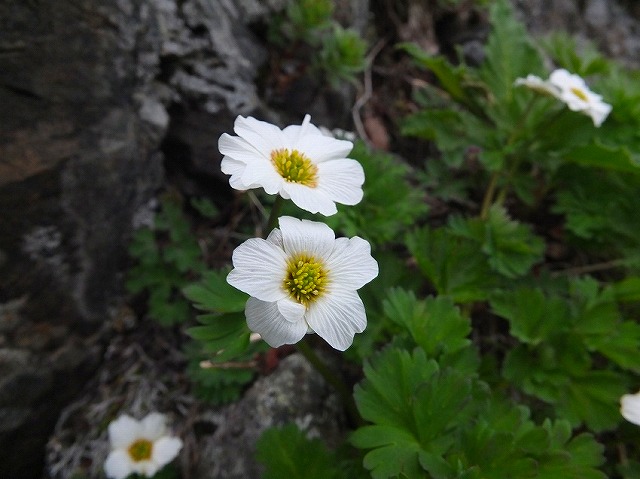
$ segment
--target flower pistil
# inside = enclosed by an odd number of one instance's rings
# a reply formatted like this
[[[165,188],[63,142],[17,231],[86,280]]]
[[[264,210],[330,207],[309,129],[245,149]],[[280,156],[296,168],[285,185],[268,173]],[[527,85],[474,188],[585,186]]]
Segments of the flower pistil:
[[[288,262],[286,274],[284,281],[284,287],[291,297],[299,303],[306,306],[320,296],[326,285],[326,272],[321,263],[311,256],[301,255],[294,258]]]
[[[317,178],[318,168],[302,153],[295,149],[291,150],[284,148],[272,150],[270,157],[275,168],[282,178],[289,182],[301,184],[310,187],[317,187]]]
[[[128,452],[132,459],[136,462],[147,460],[151,458],[152,454],[153,446],[152,442],[146,439],[139,439],[129,446]]]

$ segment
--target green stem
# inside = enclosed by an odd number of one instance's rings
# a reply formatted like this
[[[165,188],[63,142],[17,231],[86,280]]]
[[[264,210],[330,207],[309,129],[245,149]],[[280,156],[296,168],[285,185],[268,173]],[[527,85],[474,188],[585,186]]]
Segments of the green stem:
[[[284,204],[284,199],[279,195],[277,195],[269,216],[267,223],[265,235],[266,237],[275,227],[281,211]]]
[[[483,199],[480,215],[480,218],[484,220],[487,218],[489,209],[492,206],[497,184],[499,173],[498,171],[494,171],[492,175],[488,186]]]
[[[352,393],[342,379],[335,374],[329,368],[316,354],[304,338],[296,344],[298,350],[321,375],[325,380],[329,384],[335,389],[343,402],[352,425],[357,426],[362,426],[364,422],[357,409]]]

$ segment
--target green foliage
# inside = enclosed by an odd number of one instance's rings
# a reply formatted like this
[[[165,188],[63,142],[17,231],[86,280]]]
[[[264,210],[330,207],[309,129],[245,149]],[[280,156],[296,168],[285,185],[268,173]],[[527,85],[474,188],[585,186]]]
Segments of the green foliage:
[[[515,278],[526,274],[534,264],[541,260],[545,245],[541,239],[533,235],[529,227],[511,219],[504,208],[496,205],[489,209],[487,218],[464,219],[457,217],[451,218],[450,227],[452,233],[472,240],[477,243],[481,250],[486,256],[489,266],[498,273],[508,278]]]
[[[345,476],[339,475],[336,457],[319,439],[309,439],[293,423],[279,428],[272,428],[264,431],[256,445],[258,460],[265,465],[266,469],[262,477],[266,479],[297,478],[320,479],[335,479]]]
[[[347,236],[359,235],[370,241],[374,245],[381,245],[396,241],[407,227],[425,216],[428,209],[422,191],[409,183],[411,168],[387,153],[371,150],[362,142],[356,142],[350,157],[360,162],[364,169],[366,181],[363,187],[365,199],[357,205],[350,207],[339,206],[339,214],[325,219],[328,225],[343,232]]]
[[[364,69],[365,65],[365,57],[367,45],[357,32],[350,30],[346,30],[335,24],[332,34],[327,36],[322,46],[318,61],[328,78],[330,84],[335,87],[339,86],[340,81],[353,79],[355,75]]]
[[[583,422],[596,431],[615,427],[621,420],[618,410],[618,399],[626,390],[627,375],[621,370],[640,371],[640,325],[636,322],[622,320],[613,288],[600,288],[593,279],[585,278],[571,281],[566,291],[547,295],[541,289],[521,288],[493,295],[490,302],[494,312],[509,321],[511,333],[521,342],[507,354],[504,366],[504,376],[526,392],[554,405],[557,415],[568,420],[575,426]],[[605,357],[618,368],[598,369],[598,357]]]
[[[441,369],[435,360],[428,360],[423,350],[417,349],[411,354],[406,351],[389,348],[365,366],[365,378],[355,391],[356,402],[363,417],[374,424],[358,428],[350,439],[356,447],[372,450],[364,457],[364,464],[375,479],[395,477],[418,478],[484,478],[501,479],[507,477],[557,478],[561,477],[602,479],[606,476],[595,468],[603,462],[602,447],[588,434],[572,435],[568,422],[547,420],[539,427],[530,420],[528,408],[510,406],[498,397],[488,394],[486,385],[453,369]]]
[[[238,361],[223,366],[219,365],[211,367],[202,367],[200,358],[205,356],[199,355],[191,361],[187,369],[187,373],[194,386],[193,393],[199,398],[213,405],[217,405],[226,404],[238,399],[246,387],[253,379],[255,375],[255,370],[247,365],[248,361],[244,363]]]
[[[183,293],[196,309],[207,312],[196,317],[200,325],[188,328],[187,333],[194,341],[190,351],[191,361],[187,371],[195,387],[195,394],[213,404],[223,404],[237,399],[246,386],[254,377],[256,366],[252,361],[256,354],[265,349],[264,344],[252,344],[250,340],[250,332],[245,322],[244,309],[248,296],[232,287],[225,281],[229,270],[211,271],[204,272],[199,282],[190,284],[183,288]],[[207,366],[201,367],[201,360],[206,360]]]
[[[190,305],[180,293],[181,288],[200,274],[204,268],[201,250],[195,237],[191,232],[190,225],[179,204],[167,198],[162,203],[162,208],[156,215],[153,227],[139,229],[134,235],[128,252],[138,263],[129,270],[126,286],[130,293],[148,292],[148,315],[164,325],[168,325],[186,322],[190,317]]]
[[[421,271],[432,284],[439,294],[451,296],[455,302],[464,303],[486,299],[496,283],[485,257],[473,241],[455,234],[448,228],[433,229],[425,227],[411,233],[407,238],[407,246],[414,257]]]
[[[354,81],[356,75],[365,68],[366,43],[356,31],[345,29],[336,21],[332,17],[335,3],[330,0],[291,0],[283,12],[275,16],[270,23],[268,37],[269,41],[281,49],[288,50],[288,55],[295,54],[295,50],[299,49],[305,52],[305,46],[312,52],[309,58],[310,65],[317,71],[321,72],[332,87],[338,87],[341,81]]]

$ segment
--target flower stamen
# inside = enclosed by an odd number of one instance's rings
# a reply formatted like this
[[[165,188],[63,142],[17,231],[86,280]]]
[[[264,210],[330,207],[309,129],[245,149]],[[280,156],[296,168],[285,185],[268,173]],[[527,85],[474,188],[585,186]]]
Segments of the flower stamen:
[[[271,160],[274,166],[283,179],[289,182],[297,183],[314,188],[317,184],[317,176],[318,170],[317,166],[313,164],[309,158],[297,150],[290,150],[286,148],[271,151]]]
[[[285,289],[294,300],[306,306],[318,298],[322,293],[326,285],[326,272],[321,263],[311,256],[301,255],[290,260],[287,267],[287,272],[283,284]]]
[[[133,443],[129,446],[128,451],[131,458],[136,462],[150,459],[152,454],[153,444],[151,441],[144,439],[138,439]]]
[[[580,89],[575,87],[571,87],[570,90],[571,92],[581,100],[587,102],[588,100],[588,98],[584,91],[580,90]]]

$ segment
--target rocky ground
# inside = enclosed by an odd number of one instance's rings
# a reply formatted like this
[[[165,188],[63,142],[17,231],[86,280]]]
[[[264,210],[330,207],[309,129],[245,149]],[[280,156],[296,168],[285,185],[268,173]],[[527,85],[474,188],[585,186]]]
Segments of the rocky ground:
[[[340,438],[345,422],[333,393],[299,355],[287,356],[269,376],[258,376],[239,401],[224,407],[212,407],[194,397],[184,371],[183,332],[158,327],[125,292],[122,281],[130,263],[125,250],[134,229],[148,222],[160,193],[170,187],[186,197],[207,195],[222,213],[209,232],[214,237],[227,237],[233,220],[232,193],[219,169],[218,136],[231,128],[235,115],[251,115],[282,124],[298,122],[304,113],[311,113],[317,124],[356,130],[374,145],[400,153],[409,162],[423,158],[429,146],[406,141],[398,136],[397,122],[410,108],[411,85],[420,74],[392,46],[399,41],[415,41],[428,51],[449,54],[459,45],[469,62],[480,62],[487,29],[486,16],[469,1],[453,6],[434,0],[338,0],[336,10],[343,25],[356,27],[369,41],[371,62],[359,86],[330,90],[304,69],[303,57],[284,57],[266,44],[266,25],[285,0],[124,0],[101,2],[97,0],[22,2],[0,1],[0,101],[6,114],[0,115],[0,429],[0,478],[40,478],[98,477],[108,450],[105,421],[119,410],[141,415],[153,409],[167,413],[186,444],[179,462],[183,477],[206,478],[258,477],[259,466],[252,459],[253,443],[265,427],[292,421],[323,438]],[[640,7],[632,0],[514,0],[520,17],[535,35],[561,29],[595,43],[604,52],[635,67],[640,66]],[[227,261],[231,249],[217,247],[215,263]]]

